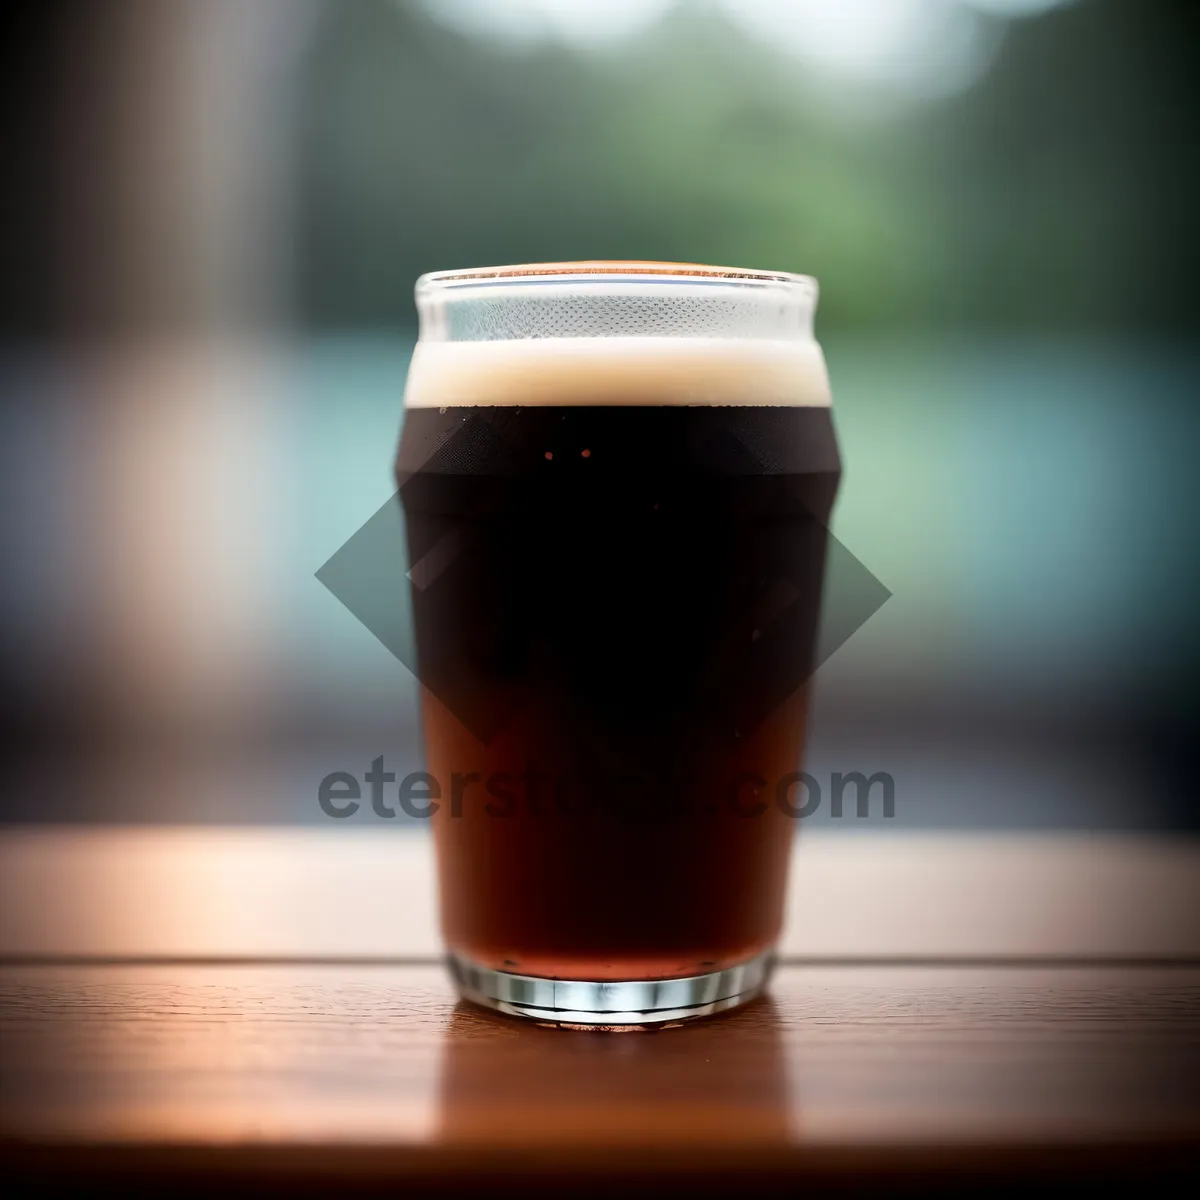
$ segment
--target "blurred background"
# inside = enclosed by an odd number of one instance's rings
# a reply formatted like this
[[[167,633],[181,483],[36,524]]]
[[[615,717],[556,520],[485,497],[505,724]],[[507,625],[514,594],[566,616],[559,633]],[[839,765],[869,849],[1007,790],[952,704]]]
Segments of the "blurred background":
[[[314,578],[314,572],[390,497],[404,377],[416,330],[412,286],[421,271],[510,262],[609,257],[673,259],[809,272],[822,280],[818,332],[827,350],[847,471],[833,531],[895,595],[818,673],[809,770],[889,771],[896,780],[896,818],[839,821],[841,828],[1198,829],[1200,808],[1190,770],[1199,588],[1194,550],[1200,387],[1197,127],[1200,6],[1181,0],[45,0],[12,13],[1,47],[0,534],[0,646],[6,779],[0,798],[2,821],[323,823],[316,786],[332,770],[361,774],[379,753],[398,774],[419,768],[415,680]]]

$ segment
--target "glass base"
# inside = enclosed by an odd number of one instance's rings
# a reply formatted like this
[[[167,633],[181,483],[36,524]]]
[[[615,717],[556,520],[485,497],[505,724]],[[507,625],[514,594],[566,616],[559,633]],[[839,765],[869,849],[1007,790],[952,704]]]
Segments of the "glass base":
[[[449,969],[462,998],[496,1011],[561,1026],[580,1026],[596,1029],[617,1029],[672,1024],[725,1011],[750,1001],[764,990],[774,964],[774,950],[769,950],[745,962],[716,972],[683,978],[635,981],[575,981],[534,977],[497,971],[474,963],[452,952],[448,957]]]

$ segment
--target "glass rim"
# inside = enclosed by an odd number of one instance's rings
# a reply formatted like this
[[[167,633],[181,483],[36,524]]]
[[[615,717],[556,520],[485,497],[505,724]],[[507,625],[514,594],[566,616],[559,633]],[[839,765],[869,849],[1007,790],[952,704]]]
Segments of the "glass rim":
[[[421,275],[416,283],[417,296],[446,288],[477,285],[526,284],[541,281],[563,283],[636,283],[685,285],[701,282],[741,285],[786,284],[815,292],[818,283],[813,276],[787,272],[759,270],[692,263],[645,260],[582,260],[576,261],[519,264],[432,272]]]

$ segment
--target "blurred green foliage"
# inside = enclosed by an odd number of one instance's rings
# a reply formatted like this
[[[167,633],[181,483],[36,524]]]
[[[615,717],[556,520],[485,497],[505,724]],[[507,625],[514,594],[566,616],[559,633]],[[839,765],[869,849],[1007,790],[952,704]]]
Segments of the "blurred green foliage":
[[[452,31],[435,23],[414,0],[357,0],[327,6],[304,65],[299,115],[300,287],[304,319],[320,328],[393,327],[412,318],[411,285],[421,271],[493,263],[600,257],[692,260],[803,271],[821,278],[823,329],[933,326],[1088,330],[1189,328],[1197,316],[1195,219],[1200,197],[1193,145],[1197,90],[1191,59],[1200,40],[1200,4],[1145,0],[1090,0],[1012,25],[986,77],[963,96],[888,106],[814,80],[798,60],[743,35],[712,6],[682,3],[646,33],[605,49],[579,49],[551,42],[522,48]]]

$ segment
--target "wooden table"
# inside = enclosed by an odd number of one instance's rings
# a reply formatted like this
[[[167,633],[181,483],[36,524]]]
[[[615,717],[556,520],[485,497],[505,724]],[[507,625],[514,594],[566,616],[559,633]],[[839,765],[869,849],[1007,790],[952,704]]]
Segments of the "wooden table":
[[[803,846],[796,869],[835,895],[897,887],[888,912],[865,909],[837,955],[803,924],[816,899],[798,878],[792,934],[769,997],[737,1013],[657,1033],[605,1034],[544,1029],[457,1005],[432,948],[429,848],[419,837],[350,842],[327,833],[155,831],[96,834],[29,832],[0,838],[0,1065],[0,1153],[4,1170],[82,1186],[329,1189],[338,1191],[664,1188],[743,1193],[825,1184],[921,1189],[1053,1174],[1060,1180],[1129,1183],[1196,1172],[1200,1139],[1200,954],[1195,943],[1200,850],[1176,843],[857,838]],[[290,914],[261,905],[307,875],[307,901]],[[943,928],[896,933],[900,919],[927,924],[940,912]],[[1033,902],[1046,909],[1043,932],[1020,917]],[[344,928],[304,918],[332,905]],[[963,886],[962,859],[973,865],[973,889]],[[374,886],[374,906],[355,906]]]

